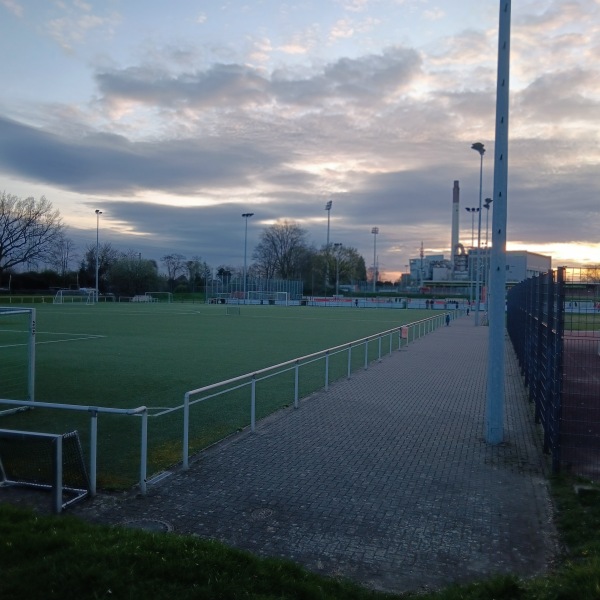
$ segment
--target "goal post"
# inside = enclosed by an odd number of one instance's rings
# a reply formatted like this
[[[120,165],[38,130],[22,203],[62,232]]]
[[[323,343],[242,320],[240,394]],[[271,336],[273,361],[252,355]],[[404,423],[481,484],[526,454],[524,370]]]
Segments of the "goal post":
[[[79,304],[83,303],[88,304],[96,304],[96,296],[95,291],[87,288],[83,288],[78,290],[69,290],[65,289],[57,291],[53,299],[53,304]]]
[[[91,489],[78,432],[74,431],[64,434],[56,434],[0,429],[0,486],[18,486],[51,491],[54,512],[59,513],[71,504],[86,497]]]
[[[173,294],[170,292],[145,292],[145,296],[149,297],[151,299],[150,301],[160,302],[173,303]]]
[[[36,309],[30,308],[18,309],[1,307],[0,312],[0,398],[18,400],[25,400],[33,402],[35,398],[35,349],[36,327]],[[24,409],[19,408],[0,411],[0,415],[13,413]]]

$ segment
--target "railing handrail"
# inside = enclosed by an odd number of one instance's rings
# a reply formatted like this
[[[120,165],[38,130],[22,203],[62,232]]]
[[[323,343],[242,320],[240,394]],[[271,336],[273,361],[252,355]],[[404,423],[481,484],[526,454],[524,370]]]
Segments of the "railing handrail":
[[[440,317],[440,313],[429,317],[394,327],[390,329],[332,347],[299,357],[294,358],[274,365],[251,371],[239,376],[197,388],[186,392],[185,397],[187,398],[207,391],[243,380],[252,378],[267,372],[288,366],[343,349],[382,337],[401,330],[406,327],[414,326]]]

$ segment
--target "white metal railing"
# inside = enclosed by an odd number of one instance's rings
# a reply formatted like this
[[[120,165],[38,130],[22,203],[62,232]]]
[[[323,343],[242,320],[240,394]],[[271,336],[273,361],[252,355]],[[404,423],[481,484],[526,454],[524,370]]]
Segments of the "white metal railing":
[[[255,432],[256,418],[256,382],[294,370],[294,407],[299,408],[300,392],[300,368],[321,360],[324,361],[323,389],[328,390],[330,381],[329,363],[332,356],[347,351],[347,378],[351,378],[353,350],[364,348],[364,370],[369,366],[369,342],[377,341],[377,360],[382,361],[384,340],[388,340],[389,352],[391,356],[395,346],[398,350],[412,342],[445,324],[445,316],[449,313],[453,319],[462,311],[446,311],[439,314],[324,350],[300,357],[186,392],[183,404],[175,407],[149,409],[145,406],[128,409],[16,400],[0,399],[0,404],[26,408],[69,410],[90,413],[90,463],[89,467],[90,495],[96,495],[98,442],[98,415],[102,413],[141,417],[139,480],[140,492],[145,496],[147,489],[148,432],[148,419],[183,410],[183,469],[189,469],[189,448],[190,406],[244,387],[250,386],[250,431]],[[155,414],[149,415],[148,410],[157,410]]]
[[[124,409],[76,405],[55,403],[23,401],[4,399],[0,399],[0,404],[4,404],[22,407],[30,407],[38,409],[56,409],[90,413],[90,462],[89,466],[90,496],[96,495],[97,467],[97,441],[98,417],[99,413],[141,416],[142,420],[141,428],[139,482],[141,495],[146,495],[147,470],[148,426],[148,409],[144,406],[131,409]]]
[[[185,392],[183,405],[165,410],[162,414],[183,408],[183,445],[182,464],[184,469],[189,469],[189,450],[190,406],[250,385],[250,428],[254,433],[256,421],[256,382],[294,370],[294,409],[299,407],[299,391],[300,367],[320,360],[324,360],[324,388],[327,392],[329,385],[329,360],[332,355],[344,352],[348,352],[347,365],[347,379],[351,377],[352,349],[364,346],[364,369],[368,369],[369,359],[369,342],[378,341],[378,361],[382,360],[382,343],[385,338],[389,338],[389,354],[393,353],[393,337],[398,336],[398,350],[403,346],[402,340],[406,340],[404,346],[445,324],[445,317],[447,312],[411,323],[399,326],[385,331],[324,350],[290,360],[216,383]],[[451,311],[451,316],[456,317],[459,311]],[[200,397],[192,400],[195,395]]]

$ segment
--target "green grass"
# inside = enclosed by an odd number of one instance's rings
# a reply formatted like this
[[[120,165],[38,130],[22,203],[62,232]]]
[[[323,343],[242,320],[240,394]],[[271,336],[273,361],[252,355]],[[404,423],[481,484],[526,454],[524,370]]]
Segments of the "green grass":
[[[185,392],[393,328],[432,315],[432,311],[377,309],[330,309],[301,307],[241,306],[241,315],[226,315],[225,306],[175,303],[131,304],[107,304],[37,305],[36,362],[36,401],[122,408],[149,407],[153,416],[162,408],[181,406]],[[140,421],[131,417],[101,415],[99,422],[98,482],[100,487],[119,488],[131,485],[138,477]],[[200,403],[191,408],[190,450],[196,451],[248,425],[250,416],[250,388],[246,387]],[[149,420],[149,475],[182,460],[182,411],[176,411]],[[86,414],[38,409],[3,419],[4,427],[57,433],[78,429],[85,450],[88,446],[89,418]],[[257,384],[257,418],[262,417],[293,402],[293,372],[288,372]],[[324,363],[320,362],[300,368],[300,393],[306,395],[324,386]],[[347,368],[346,353],[331,357],[330,382],[344,376]],[[358,370],[364,363],[364,346],[352,352],[352,367]],[[368,344],[368,356],[371,361],[378,356],[377,342]],[[382,346],[382,354],[390,351],[387,339]]]
[[[287,561],[258,558],[215,542],[169,534],[156,534],[121,528],[89,525],[69,516],[47,517],[5,505],[0,505],[0,563],[2,567],[0,598],[61,599],[66,597],[91,598],[215,599],[219,598],[363,600],[405,599],[420,600],[593,600],[600,598],[600,486],[566,477],[552,479],[557,515],[557,525],[564,544],[564,554],[549,575],[523,580],[515,576],[499,576],[467,585],[453,586],[433,593],[388,595],[369,591],[349,583],[316,576]],[[574,485],[584,484],[588,487],[575,494]]]

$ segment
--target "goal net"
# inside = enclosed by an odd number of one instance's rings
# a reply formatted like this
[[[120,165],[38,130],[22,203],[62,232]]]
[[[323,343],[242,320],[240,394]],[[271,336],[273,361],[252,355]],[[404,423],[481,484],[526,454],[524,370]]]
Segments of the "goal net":
[[[170,292],[145,292],[145,295],[151,299],[148,301],[163,302],[172,303],[173,299],[173,294]]]
[[[247,294],[249,303],[256,304],[267,304],[288,305],[289,293],[287,292],[278,292],[256,291],[248,291]]]
[[[95,290],[85,289],[81,289],[79,290],[58,290],[53,299],[53,304],[95,304]]]
[[[52,491],[54,512],[59,512],[74,502],[83,498],[89,493],[90,486],[79,436],[77,431],[64,434],[51,434],[0,429],[0,484],[20,486]]]
[[[6,399],[34,401],[35,361],[35,309],[22,309],[0,308],[0,398]],[[0,411],[0,415],[16,411],[11,409],[6,411]]]

